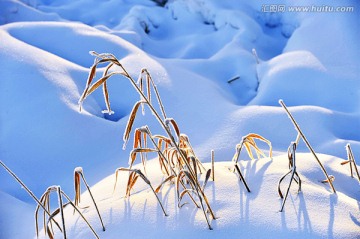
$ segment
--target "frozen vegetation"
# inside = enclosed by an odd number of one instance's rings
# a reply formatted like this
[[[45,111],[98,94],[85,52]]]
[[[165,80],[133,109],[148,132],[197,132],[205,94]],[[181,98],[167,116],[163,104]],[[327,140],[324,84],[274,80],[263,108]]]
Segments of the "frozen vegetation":
[[[135,0],[77,1],[21,0],[0,0],[0,159],[18,175],[39,199],[49,186],[59,185],[65,193],[74,198],[74,169],[81,165],[107,229],[103,231],[96,211],[84,186],[80,206],[89,208],[80,209],[101,238],[358,238],[360,234],[360,187],[358,179],[350,177],[349,164],[340,165],[347,157],[345,146],[350,143],[355,158],[360,162],[360,7],[358,0],[279,0],[265,1],[171,0],[167,1]],[[204,190],[217,218],[209,221],[213,230],[208,229],[202,210],[195,207],[189,198],[183,198],[188,203],[179,209],[175,184],[166,183],[158,194],[168,216],[164,214],[149,186],[139,179],[127,199],[125,195],[128,172],[120,172],[117,185],[114,192],[115,170],[120,167],[128,167],[129,156],[133,142],[133,132],[127,148],[123,150],[123,134],[133,107],[139,96],[128,81],[120,76],[114,76],[107,81],[113,115],[102,113],[107,107],[100,88],[87,97],[80,113],[78,102],[84,90],[94,58],[88,51],[115,54],[132,78],[137,79],[143,67],[149,71],[157,87],[168,116],[175,119],[181,131],[187,134],[197,156],[207,169],[211,168],[210,151],[215,150],[215,181],[210,180]],[[0,167],[0,239],[19,239],[36,238],[34,214],[36,204],[12,177]],[[335,194],[328,183],[320,183],[326,177],[303,141],[299,142],[296,156],[297,170],[302,182],[301,192],[297,193],[297,185],[293,182],[283,212],[279,212],[282,201],[277,192],[278,180],[289,171],[287,149],[298,134],[283,108],[277,102],[283,99],[330,175],[334,176]],[[231,169],[235,147],[248,133],[257,133],[272,142],[273,158],[249,159],[244,148],[239,161],[239,166],[251,190],[247,192],[245,186]],[[92,232],[72,208],[66,207],[64,211],[68,238],[94,238]],[[146,107],[145,115],[137,114],[133,129],[146,125],[156,134],[166,134]],[[146,171],[151,183],[157,186],[165,179],[159,172],[159,162],[155,153],[149,154]],[[306,6],[353,7],[349,12],[290,12],[289,6]],[[286,6],[284,12],[269,12],[269,6]],[[268,155],[269,145],[259,142],[258,146]],[[281,183],[283,193],[289,184],[290,175]],[[139,157],[132,167],[143,170]],[[63,238],[61,232],[54,226],[55,238]],[[58,200],[54,197],[51,205],[55,208]],[[104,68],[100,68],[96,78],[100,78]],[[199,181],[203,182],[206,174],[201,174]],[[46,237],[42,230],[39,237]]]

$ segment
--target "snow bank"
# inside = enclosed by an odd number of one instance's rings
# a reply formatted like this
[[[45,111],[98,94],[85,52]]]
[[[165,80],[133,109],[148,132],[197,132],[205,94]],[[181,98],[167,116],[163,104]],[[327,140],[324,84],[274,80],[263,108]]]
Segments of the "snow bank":
[[[320,160],[326,165],[329,173],[335,176],[334,184],[338,194],[332,194],[328,185],[318,182],[325,177],[316,161],[311,154],[297,154],[297,170],[302,180],[302,191],[297,195],[297,185],[293,183],[283,212],[279,212],[282,202],[277,193],[277,182],[288,170],[288,160],[286,156],[249,161],[241,161],[241,168],[251,190],[249,194],[236,174],[230,171],[231,163],[227,162],[217,163],[215,169],[215,181],[209,181],[205,191],[218,219],[212,221],[213,231],[208,230],[202,211],[194,207],[189,198],[183,198],[190,203],[181,208],[177,208],[177,203],[175,186],[168,184],[163,187],[159,195],[169,216],[164,217],[154,195],[145,183],[139,181],[135,186],[130,198],[124,198],[128,174],[124,172],[119,174],[118,183],[116,189],[113,194],[115,175],[107,177],[92,188],[106,227],[106,231],[102,233],[100,223],[94,208],[90,202],[88,193],[83,193],[82,206],[89,205],[88,209],[84,210],[84,215],[90,219],[100,237],[107,238],[129,237],[136,238],[154,238],[161,237],[182,238],[186,237],[209,238],[217,238],[221,237],[232,238],[246,237],[251,238],[268,238],[268,236],[279,238],[354,238],[358,236],[359,214],[357,196],[359,190],[353,190],[359,186],[357,181],[349,176],[349,169],[345,166],[340,166],[341,159],[331,156],[319,155]],[[67,223],[70,229],[69,238],[92,238],[90,230],[86,228],[78,216],[72,216],[72,210],[68,210],[66,215]],[[163,180],[157,160],[150,160],[147,165],[148,176],[155,187]],[[287,188],[289,180],[284,180],[280,187],[284,193]],[[134,167],[141,169],[141,164]],[[210,164],[204,166],[209,168]]]
[[[359,4],[354,0],[330,1],[317,1],[316,5],[343,6],[354,6],[354,12],[333,13],[297,12],[271,13],[263,11],[266,4],[295,5],[292,0],[256,1],[249,2],[186,0],[169,1],[163,7],[150,0],[124,1],[89,1],[5,0],[0,2],[0,77],[0,158],[39,196],[50,185],[61,185],[65,192],[73,196],[73,168],[82,166],[91,186],[112,174],[115,168],[127,165],[129,150],[122,151],[122,136],[127,119],[133,105],[139,98],[128,82],[118,76],[109,80],[110,101],[115,115],[109,116],[100,113],[105,106],[101,90],[97,91],[85,101],[82,114],[78,112],[78,100],[85,86],[88,72],[93,60],[87,51],[108,52],[114,53],[135,80],[143,66],[149,70],[159,89],[168,115],[176,119],[182,132],[188,134],[199,158],[209,163],[211,149],[215,149],[217,162],[226,162],[231,159],[235,145],[246,133],[255,132],[271,140],[276,155],[283,157],[289,143],[295,139],[296,131],[277,101],[282,97],[316,151],[330,156],[323,156],[335,174],[339,168],[331,163],[345,157],[345,144],[351,143],[356,158],[360,153],[360,137],[356,130],[360,127],[359,88],[360,67],[358,42],[360,31],[358,22]],[[167,203],[172,216],[165,221],[154,204],[148,203],[152,213],[147,214],[142,196],[146,190],[130,198],[141,205],[139,209],[110,196],[107,189],[101,201],[110,203],[110,207],[102,205],[109,229],[106,238],[117,237],[117,227],[134,230],[123,217],[129,217],[135,224],[144,218],[149,219],[136,236],[143,236],[146,229],[165,228],[160,230],[150,230],[156,237],[163,229],[168,236],[173,230],[181,235],[220,236],[227,232],[234,237],[247,229],[259,236],[272,233],[281,237],[280,232],[297,237],[337,237],[342,233],[352,238],[358,227],[359,215],[353,213],[358,185],[340,192],[336,198],[318,185],[304,188],[304,193],[292,198],[303,214],[284,214],[261,211],[265,198],[272,198],[272,205],[279,205],[277,198],[261,184],[274,183],[283,172],[276,169],[277,160],[265,162],[262,176],[251,181],[260,189],[256,194],[247,195],[240,191],[238,201],[227,201],[226,197],[234,186],[241,190],[236,180],[231,184],[209,185],[214,189],[213,193],[223,201],[212,199],[220,214],[227,215],[214,222],[216,229],[212,232],[204,231],[202,218],[191,208],[179,210]],[[0,170],[1,202],[17,205],[31,200],[4,171]],[[147,124],[154,133],[164,133],[148,111],[145,116],[136,117],[135,128]],[[89,232],[82,226],[72,223],[71,235],[84,236]],[[14,223],[4,223],[0,230],[7,237],[13,233]],[[323,207],[327,208],[318,217],[311,212]],[[313,1],[307,0],[297,3],[302,6],[314,5]],[[307,152],[306,146],[299,144],[298,152]],[[232,177],[220,169],[226,182]],[[245,204],[245,208],[234,209],[231,205]],[[92,222],[96,223],[96,218],[87,210]],[[310,162],[304,171],[312,171]],[[251,211],[246,205],[246,199],[252,206]],[[97,185],[94,189],[99,196],[100,190]],[[340,225],[337,221],[345,221],[347,225]],[[26,234],[15,238],[29,238]],[[276,221],[275,227],[270,226],[272,221]],[[28,218],[30,212],[23,209]],[[309,178],[314,183],[319,179]],[[268,176],[274,180],[265,181]],[[17,214],[17,210],[7,212]]]

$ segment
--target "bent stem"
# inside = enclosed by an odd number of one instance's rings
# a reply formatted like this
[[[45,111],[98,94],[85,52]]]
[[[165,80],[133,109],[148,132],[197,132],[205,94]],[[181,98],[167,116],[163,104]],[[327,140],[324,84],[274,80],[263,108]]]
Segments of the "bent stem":
[[[60,186],[52,186],[48,188],[44,194],[44,195],[48,196],[53,192],[57,192],[59,208],[54,211],[50,216],[47,222],[47,227],[45,233],[47,230],[49,238],[54,238],[54,234],[50,231],[49,225],[50,221],[60,212],[61,219],[62,223],[62,228],[63,238],[65,239],[67,238],[65,224],[65,219],[63,210],[65,206],[70,204],[79,214],[88,226],[96,238],[99,239],[99,237],[91,225],[80,211],[74,204],[68,196],[62,191]],[[64,196],[68,203],[64,204],[62,196]]]
[[[349,163],[350,167],[350,176],[353,177],[353,166],[355,171],[355,172],[359,182],[360,182],[360,177],[355,160],[350,144],[347,144],[346,146],[347,156],[348,160],[341,163],[343,165]]]
[[[296,170],[296,162],[295,158],[296,144],[297,146],[296,142],[292,142],[288,149],[289,168],[290,168],[289,172],[288,172],[279,180],[278,187],[278,191],[280,198],[284,199],[283,200],[280,212],[282,212],[287,198],[290,190],[293,179],[297,184],[298,182],[299,187],[298,192],[302,191],[301,190],[301,180]],[[291,176],[289,184],[286,193],[284,198],[280,187],[281,183],[286,176],[290,174],[291,172]],[[297,179],[294,177],[297,176]]]
[[[193,180],[196,178],[195,174],[189,163],[184,153],[180,148],[171,132],[170,128],[165,122],[166,119],[161,102],[158,97],[159,104],[163,113],[164,119],[162,119],[154,107],[151,103],[149,98],[145,96],[144,92],[141,90],[134,80],[129,74],[116,57],[111,54],[100,54],[93,52],[96,57],[94,64],[91,68],[91,72],[90,72],[86,87],[79,101],[80,105],[85,99],[91,93],[113,75],[118,74],[125,76],[130,82],[134,88],[139,94],[142,101],[147,104],[150,109],[152,113],[165,131],[169,137],[169,138],[183,160]],[[91,86],[90,85],[95,75],[97,65],[100,63],[104,63],[109,62],[113,63],[121,68],[123,72],[113,72],[103,77]],[[205,194],[201,187],[200,183],[196,180],[194,180],[195,186],[204,200],[211,215],[213,219],[216,219],[215,215]],[[147,71],[142,70],[142,73],[145,72],[149,78],[150,73],[149,75]],[[153,85],[155,85],[150,76],[149,80],[151,80]],[[201,199],[200,201],[201,205],[203,203]],[[156,88],[153,89],[157,92]]]
[[[105,231],[105,227],[101,216],[97,205],[91,191],[89,186],[86,180],[85,179],[82,167],[78,167],[74,169],[75,185],[75,195],[76,193],[75,200],[75,205],[77,206],[80,202],[80,183],[78,177],[80,175],[89,193],[94,205],[100,220],[102,227],[103,231]]]
[[[295,127],[298,133],[301,137],[310,151],[313,155],[316,160],[320,166],[326,178],[326,183],[327,181],[330,185],[334,194],[336,191],[333,185],[332,181],[325,168],[317,156],[314,150],[310,144],[300,128],[300,127],[288,109],[283,101],[284,100],[279,100],[279,104],[283,107],[287,114],[290,119]]]
[[[151,183],[148,179],[141,171],[142,170],[136,169],[119,168],[117,169],[116,170],[116,176],[118,171],[126,171],[136,174],[142,178],[145,183],[149,186],[157,199],[158,202],[165,216],[168,216],[162,204],[162,203],[156,193]],[[134,185],[136,181],[137,177],[135,177],[132,183],[130,179],[128,183],[127,194],[130,195],[130,193],[129,193],[131,189]],[[130,177],[132,176],[130,173]]]
[[[44,211],[48,216],[51,216],[50,212],[45,207],[33,193],[20,179],[17,175],[13,172],[0,160],[0,163],[3,168],[18,182],[33,199]],[[61,230],[60,226],[58,224],[54,219],[53,221],[57,226],[59,229],[60,230]]]

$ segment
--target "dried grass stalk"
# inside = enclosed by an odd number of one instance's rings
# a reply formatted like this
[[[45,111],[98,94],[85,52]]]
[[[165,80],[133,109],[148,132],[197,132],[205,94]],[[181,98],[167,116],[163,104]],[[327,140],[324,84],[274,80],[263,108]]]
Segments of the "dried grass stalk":
[[[156,193],[159,193],[162,187],[165,183],[170,181],[174,179],[175,177],[175,175],[171,175],[165,179],[155,190]]]
[[[232,170],[233,172],[237,172],[237,173],[239,177],[240,181],[242,181],[248,192],[250,192],[250,189],[238,165],[238,163],[240,156],[242,148],[245,147],[249,157],[254,161],[254,157],[252,152],[252,148],[254,149],[257,155],[257,158],[260,160],[261,156],[266,157],[265,155],[256,144],[255,139],[262,141],[268,144],[269,148],[269,156],[271,159],[272,155],[272,147],[271,142],[262,136],[258,134],[253,133],[249,133],[249,134],[243,137],[240,143],[236,145],[235,149],[235,153],[232,159],[233,165],[234,163],[234,167]]]
[[[360,176],[358,170],[353,153],[350,144],[347,144],[346,146],[347,156],[347,160],[342,162],[341,161],[341,165],[349,164],[350,170],[350,175],[353,179],[354,170],[355,172],[358,180],[360,183]]]
[[[160,95],[158,91],[157,87],[152,78],[150,74],[147,69],[143,68],[141,71],[141,75],[144,74],[146,75],[147,86],[148,90],[148,95],[150,98],[150,84],[151,84],[156,95],[158,103],[164,119],[166,119],[167,118],[163,104],[161,100]]]
[[[320,181],[322,183],[329,183],[331,181],[332,183],[335,179],[335,176],[331,175],[329,175],[329,179],[325,179]]]
[[[180,136],[180,143],[179,147],[184,151],[187,156],[188,157],[192,156],[195,157],[197,165],[198,165],[199,172],[202,173],[202,171],[206,171],[205,167],[203,166],[201,162],[196,156],[192,146],[190,142],[189,137],[185,134],[181,133]]]
[[[108,90],[107,83],[108,82],[104,82],[103,87],[103,92],[104,96],[107,109],[108,110],[103,110],[102,113],[106,113],[110,115],[115,113],[111,109],[110,103]]]
[[[41,200],[38,199],[33,193],[18,176],[4,163],[0,160],[0,164],[21,186],[30,196],[37,204],[37,206],[42,208],[44,212],[44,216],[45,214],[48,215],[50,217],[51,215],[50,210],[50,206],[48,207],[44,206],[44,205]],[[50,220],[53,222],[54,222],[61,232],[61,230],[62,230],[59,225],[55,220]],[[35,220],[36,228],[38,228],[37,215],[36,218],[36,222]],[[38,235],[38,230],[36,230],[36,235]]]
[[[280,198],[284,199],[283,200],[280,212],[282,212],[291,187],[292,181],[294,181],[299,185],[298,190],[299,193],[301,190],[301,180],[296,170],[296,161],[295,154],[297,145],[296,142],[292,142],[289,147],[288,150],[289,169],[290,169],[285,175],[281,177],[278,183],[278,191]],[[280,187],[281,183],[287,175],[288,175],[291,174],[289,185],[286,192],[285,197],[283,195]]]
[[[62,227],[61,230],[63,234],[63,238],[66,239],[67,237],[66,233],[65,220],[63,209],[68,205],[71,205],[79,214],[86,223],[92,232],[95,237],[99,239],[99,237],[93,228],[84,216],[80,211],[72,202],[70,198],[61,190],[60,186],[50,186],[45,192],[42,197],[44,200],[45,198],[44,203],[50,204],[50,195],[53,191],[57,193],[59,207],[52,213],[50,215],[46,223],[45,223],[46,227],[44,227],[45,234],[48,233],[49,238],[54,238],[54,232],[52,229],[51,221],[54,221],[54,217],[60,213]],[[65,197],[65,198],[68,202],[64,204],[63,201],[63,197]],[[37,215],[39,209],[37,206],[36,212],[35,214]],[[36,219],[36,225],[38,225],[37,220],[37,216]],[[36,228],[37,233],[38,232],[38,228]],[[44,220],[45,222],[45,217],[44,216]]]
[[[137,148],[133,149],[130,153],[129,164],[130,168],[131,168],[136,159],[136,155],[139,153],[146,153],[153,152],[157,152],[157,150],[149,148]],[[143,162],[144,168],[145,166],[145,162]]]
[[[188,203],[185,203],[181,205],[180,204],[184,195],[187,194],[197,208],[201,208],[200,207],[197,203],[192,194],[194,191],[194,189],[192,188],[190,189],[186,188],[185,183],[184,185],[183,181],[186,176],[185,171],[180,171],[176,178],[176,190],[178,198],[178,206],[179,208]],[[182,186],[183,190],[181,193],[180,186],[181,184]],[[191,186],[193,186],[192,184]]]
[[[202,190],[204,190],[210,177],[212,171],[213,170],[209,169],[206,174],[204,182],[202,186]]]
[[[237,163],[236,165],[235,163],[234,167],[235,169],[238,174],[240,181],[242,181],[248,192],[250,192],[250,189],[244,177],[243,176],[241,171]]]
[[[128,73],[115,56],[107,53],[99,54],[95,52],[92,52],[96,57],[88,79],[87,85],[82,96],[79,101],[80,106],[84,99],[101,85],[105,83],[110,77],[117,74],[123,76],[128,79],[139,95],[142,102],[147,105],[152,113],[165,131],[170,141],[170,146],[174,147],[178,155],[178,170],[185,168],[187,169],[190,176],[194,180],[195,188],[201,199],[205,201],[207,208],[213,219],[215,219],[215,215],[211,208],[208,200],[202,189],[198,180],[195,180],[196,176],[193,169],[188,161],[191,153],[197,160],[199,167],[202,166],[199,162],[200,162],[195,155],[190,144],[190,148],[180,148],[178,144],[180,140],[176,141],[169,127],[165,122],[167,117],[157,89],[148,71],[144,68],[141,72],[141,78],[145,75],[147,86],[147,95],[144,91],[143,86],[139,86]],[[91,85],[92,81],[95,76],[97,66],[104,63],[111,64],[121,67],[121,71],[112,72],[105,75],[96,82]],[[131,114],[124,135],[124,147],[128,140],[133,122],[139,105],[134,106],[136,112]],[[154,107],[150,100],[150,90],[151,86],[156,94],[163,118],[160,117],[160,115]],[[170,120],[169,123],[171,123],[177,136],[179,137],[180,132],[175,121]],[[162,155],[162,151],[158,149],[158,153],[161,155],[163,163],[170,166],[169,162],[166,164],[167,158]],[[169,167],[173,175],[176,175],[175,168]],[[152,137],[149,138],[153,141]]]
[[[136,169],[135,169],[120,168],[116,169],[116,174],[120,171],[126,171],[130,172],[127,188],[127,196],[130,196],[130,191],[135,184],[136,181],[138,177],[142,178],[145,183],[148,184],[155,196],[165,216],[168,216],[157,194],[152,186],[151,182],[148,179],[141,171],[142,170]],[[117,175],[116,178],[117,180]]]
[[[75,200],[74,202],[75,206],[78,206],[81,200],[81,193],[80,176],[87,189],[92,200],[98,215],[100,221],[102,226],[103,231],[105,231],[105,227],[101,216],[97,205],[89,186],[86,180],[84,175],[83,170],[81,167],[77,167],[74,171],[74,178],[75,186],[74,184],[75,190]]]
[[[180,131],[178,126],[176,122],[173,118],[167,118],[165,119],[165,123],[169,128],[169,125],[173,125],[172,126],[175,132],[178,139],[179,141],[180,139]]]
[[[326,170],[324,166],[319,159],[316,154],[314,150],[310,144],[300,128],[300,127],[288,109],[283,101],[284,100],[279,100],[279,104],[283,107],[287,114],[289,118],[292,122],[296,129],[298,133],[301,137],[310,151],[311,152],[321,168],[325,176],[327,181],[330,185],[332,189],[333,193],[336,193],[335,187],[334,187],[331,179]]]
[[[185,189],[188,194],[188,195],[192,195],[187,191],[190,191],[195,192],[200,202],[201,208],[203,212],[209,229],[212,230],[207,214],[208,209],[209,208],[205,209],[203,201],[203,198],[199,191],[202,189],[198,187],[197,183],[194,179],[194,178],[191,174],[191,173],[185,170],[183,170],[179,173],[177,183],[180,179],[181,181],[184,176],[189,182],[191,186],[191,189]],[[179,193],[179,189],[177,188],[178,199],[179,203],[181,200],[180,196],[183,195]],[[204,200],[208,200],[206,199],[204,198]],[[195,203],[194,199],[193,202]]]
[[[248,154],[251,159],[254,159],[251,149],[252,148],[254,148],[256,153],[257,153],[257,158],[260,159],[260,155],[264,157],[266,157],[264,153],[259,149],[255,142],[255,139],[257,139],[264,142],[268,144],[270,149],[269,150],[269,156],[271,159],[272,155],[272,146],[270,141],[259,135],[257,134],[251,133],[243,137],[243,142]]]
[[[215,159],[214,161],[214,150],[211,150],[211,160],[212,170],[211,168],[212,181],[215,181],[215,177],[214,166]]]
[[[123,148],[124,150],[126,147],[127,142],[128,142],[131,130],[136,117],[137,112],[140,105],[144,103],[143,101],[140,101],[136,102],[130,114],[129,119],[127,123],[126,128],[124,132],[123,139],[124,143]]]

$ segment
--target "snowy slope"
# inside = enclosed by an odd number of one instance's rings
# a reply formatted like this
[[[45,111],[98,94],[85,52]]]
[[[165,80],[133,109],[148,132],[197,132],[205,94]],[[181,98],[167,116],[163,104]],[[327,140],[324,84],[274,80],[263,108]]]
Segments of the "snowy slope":
[[[348,167],[340,166],[341,159],[331,156],[319,155],[321,161],[328,166],[328,171],[337,178],[334,183],[338,194],[332,194],[328,186],[319,182],[324,177],[317,163],[311,154],[297,154],[298,165],[297,170],[302,180],[302,191],[297,195],[297,185],[293,183],[283,212],[279,212],[282,201],[277,194],[277,181],[288,171],[287,158],[282,156],[271,159],[267,158],[254,161],[241,161],[242,169],[251,191],[249,194],[236,174],[230,171],[232,164],[228,162],[217,163],[215,169],[215,182],[210,180],[205,191],[218,218],[212,221],[213,231],[208,230],[202,211],[194,207],[189,198],[183,199],[189,203],[179,210],[177,203],[175,185],[166,184],[159,195],[169,216],[164,216],[153,194],[147,185],[142,182],[137,183],[132,194],[129,198],[124,198],[128,174],[124,172],[120,174],[115,192],[114,192],[115,174],[102,180],[92,188],[107,230],[103,233],[99,220],[87,192],[83,194],[81,206],[91,206],[83,212],[87,218],[91,218],[93,225],[101,238],[165,238],[169,237],[174,238],[194,237],[199,238],[237,238],[245,236],[249,238],[324,238],[356,238],[359,234],[359,205],[358,198],[359,190],[353,190],[359,187],[358,182],[350,177]],[[92,234],[78,215],[72,216],[72,210],[68,210],[66,216],[70,238],[93,238]],[[147,165],[148,177],[154,186],[158,185],[163,179],[161,175],[158,160],[151,160]],[[284,193],[288,186],[288,180],[284,180],[280,187]],[[141,163],[135,167],[142,169]],[[210,163],[204,166],[210,168]]]
[[[191,207],[178,210],[173,204],[167,203],[172,216],[165,220],[154,203],[148,206],[160,220],[150,219],[138,233],[140,238],[147,228],[165,228],[152,233],[169,233],[181,230],[201,236],[212,235],[218,237],[228,231],[239,237],[238,227],[248,228],[252,232],[262,231],[276,235],[303,237],[354,237],[359,231],[359,187],[355,180],[348,181],[346,167],[337,165],[341,158],[346,158],[345,145],[351,143],[356,159],[360,153],[360,109],[359,105],[360,83],[360,46],[359,3],[355,0],[316,1],[304,0],[297,4],[303,6],[353,6],[353,12],[300,12],[266,13],[261,10],[269,4],[283,4],[287,7],[296,5],[292,0],[275,0],[271,3],[261,0],[249,3],[232,1],[175,0],[161,6],[150,0],[93,1],[1,0],[0,8],[0,159],[14,171],[39,198],[49,185],[58,185],[73,198],[73,169],[82,165],[89,183],[100,198],[109,229],[102,238],[118,238],[118,227],[133,228],[122,221],[111,217],[112,212],[117,213],[116,218],[123,218],[125,209],[120,206],[119,197],[112,196],[107,181],[116,168],[127,165],[130,148],[122,151],[122,136],[128,116],[138,97],[128,82],[119,77],[109,80],[110,98],[114,115],[109,116],[101,113],[105,106],[101,90],[97,91],[85,101],[83,113],[78,112],[78,101],[84,88],[93,57],[88,54],[89,50],[114,53],[135,80],[143,67],[150,71],[158,87],[168,115],[176,119],[182,131],[189,136],[198,157],[204,162],[210,162],[210,150],[215,149],[221,179],[228,182],[234,176],[234,185],[241,191],[234,175],[222,174],[223,165],[230,161],[236,144],[249,132],[255,132],[269,139],[278,158],[257,162],[268,167],[261,177],[253,178],[244,173],[260,189],[251,198],[252,206],[251,215],[265,208],[263,200],[273,200],[274,210],[246,218],[246,208],[231,207],[239,201],[227,201],[226,195],[232,191],[233,186],[220,181],[209,185],[210,194],[215,193],[225,200],[218,203],[214,198],[214,204],[220,214],[227,215],[214,222],[215,231],[206,232],[200,212]],[[279,203],[274,186],[279,178],[287,169],[285,155],[289,143],[296,138],[296,131],[278,102],[283,99],[317,152],[322,153],[327,166],[335,173],[340,170],[342,176],[336,178],[340,193],[336,197],[316,181],[323,178],[311,175],[306,181],[316,184],[299,195],[293,194],[295,208],[299,207],[310,220],[302,221],[293,214],[276,213]],[[5,205],[20,205],[26,218],[32,218],[33,201],[4,170],[0,170],[0,201]],[[34,230],[16,230],[16,224],[6,219],[6,215],[18,215],[17,210],[10,210],[0,211],[0,238],[10,238],[14,231],[19,234],[12,238],[27,238],[34,236]],[[163,134],[162,130],[149,112],[135,120],[136,127],[146,124],[156,133]],[[129,202],[144,203],[143,194],[148,195],[147,200],[153,200],[146,190],[132,196]],[[83,238],[82,227],[72,222],[71,237]],[[125,215],[139,222],[144,205]],[[311,160],[306,160],[303,172],[313,170]],[[89,208],[88,214],[96,226],[97,217]],[[325,208],[320,216],[312,215],[316,208]],[[305,145],[300,143],[298,152],[307,152]],[[354,186],[350,189],[341,189],[343,182]],[[247,198],[246,192],[240,191],[235,195]],[[253,55],[254,48],[259,59]],[[268,224],[277,221],[273,227]],[[320,223],[318,218],[326,218]],[[233,215],[235,209],[239,214]]]

